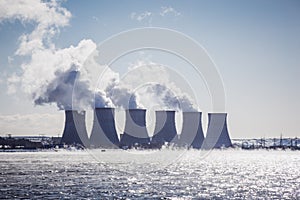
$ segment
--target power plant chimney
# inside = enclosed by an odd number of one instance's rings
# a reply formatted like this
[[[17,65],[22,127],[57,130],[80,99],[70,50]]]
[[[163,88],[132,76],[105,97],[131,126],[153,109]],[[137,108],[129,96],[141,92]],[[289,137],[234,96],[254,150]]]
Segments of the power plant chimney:
[[[91,147],[97,148],[101,147],[102,148],[115,148],[119,146],[119,141],[116,130],[115,125],[114,112],[114,108],[96,108],[94,111],[94,117],[93,126],[90,138],[90,141]]]
[[[65,125],[63,135],[61,140],[61,144],[74,145],[74,144],[81,145],[85,147],[89,147],[89,142],[87,133],[86,129],[85,118],[85,111],[65,110]]]
[[[206,137],[204,141],[204,146],[203,144],[204,149],[210,149],[215,148],[228,147],[232,146],[231,139],[230,139],[227,127],[227,113],[209,113],[208,116],[209,116],[209,120],[207,132]]]
[[[182,130],[179,141],[180,146],[191,147],[196,149],[200,149],[203,143],[204,139],[204,137],[201,120],[202,114],[201,112],[183,112],[183,123]]]
[[[171,143],[169,142],[176,143],[177,143],[177,138],[178,140],[177,133],[175,123],[175,111],[156,111],[156,121],[154,133],[153,138],[152,136],[151,146],[156,147],[160,147],[166,142]]]
[[[125,129],[120,141],[120,146],[123,147],[125,146],[130,147],[137,145],[140,146],[146,146],[148,145],[150,141],[146,127],[146,123],[145,119],[146,115],[146,110],[142,109],[130,109],[126,110],[126,118]]]

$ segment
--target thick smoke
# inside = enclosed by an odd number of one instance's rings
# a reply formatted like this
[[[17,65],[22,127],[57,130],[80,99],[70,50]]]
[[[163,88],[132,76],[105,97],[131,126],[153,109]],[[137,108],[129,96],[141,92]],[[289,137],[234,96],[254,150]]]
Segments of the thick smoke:
[[[86,58],[97,46],[90,40],[82,40],[76,47],[70,46],[69,48],[52,50],[48,49],[34,51],[31,55],[31,60],[27,63],[23,63],[21,67],[22,73],[17,78],[17,84],[13,84],[12,86],[17,87],[18,83],[23,91],[33,98],[35,105],[56,104],[59,109],[72,109],[72,103],[75,109],[84,109],[91,106],[93,103],[93,94],[91,91],[89,81],[86,76],[86,72],[80,70]]]
[[[192,111],[197,111],[190,99],[187,95],[180,93],[182,94],[177,94],[170,90],[167,86],[159,84],[151,84],[147,86],[146,85],[146,89],[139,92],[139,97],[145,97],[141,100],[139,101],[144,101],[144,105],[145,104],[150,101],[152,104],[156,104],[157,108],[169,110],[173,110]]]
[[[96,108],[113,107],[114,107],[114,106],[111,100],[106,96],[105,92],[101,91],[102,90],[97,90],[94,94],[94,107]]]
[[[34,103],[38,105],[50,104],[55,103],[59,109],[72,109],[72,103],[78,109],[83,109],[92,104],[93,98],[85,72],[80,71],[85,60],[96,48],[96,44],[91,40],[82,39],[77,46],[72,46],[65,48],[56,48],[54,43],[52,42],[52,38],[59,33],[60,28],[68,25],[72,14],[55,1],[43,2],[38,0],[20,1],[13,1],[1,2],[1,8],[4,8],[0,15],[0,20],[18,20],[24,23],[28,22],[30,23],[35,22],[35,27],[31,33],[24,34],[19,38],[20,44],[15,54],[25,59],[21,65],[21,69],[20,73],[11,75],[8,79],[8,92],[15,93],[20,89],[24,93],[33,98]],[[33,6],[35,8],[33,13],[32,10]]]
[[[8,79],[8,91],[15,94],[19,89],[27,94],[31,97],[36,105],[56,104],[59,109],[69,110],[70,109],[85,109],[88,107],[121,107],[125,109],[142,108],[150,108],[153,104],[158,105],[165,109],[170,109],[195,110],[188,96],[184,94],[173,85],[168,76],[164,77],[162,69],[158,68],[159,64],[149,64],[139,72],[135,70],[136,66],[128,69],[133,72],[126,82],[120,80],[119,74],[111,70],[107,71],[111,74],[104,77],[104,85],[101,89],[93,87],[94,81],[88,75],[92,73],[84,68],[84,64],[91,53],[96,51],[97,46],[92,40],[86,39],[81,40],[76,47],[72,45],[66,48],[57,48],[51,39],[56,35],[59,34],[60,28],[67,26],[71,17],[71,13],[54,0],[50,2],[42,2],[38,0],[33,0],[23,1],[16,1],[6,1],[0,2],[0,22],[3,20],[18,20],[24,23],[30,23],[34,22],[35,27],[31,33],[25,34],[19,37],[20,45],[14,54],[25,58],[21,66],[21,70],[19,74],[12,74]],[[160,82],[152,85],[145,90],[136,90],[136,83],[141,80],[145,82],[156,80]],[[36,9],[32,13],[32,7]],[[152,69],[158,69],[155,73]],[[169,89],[167,85],[173,87]],[[142,61],[140,64],[145,65]],[[22,6],[18,5],[22,2]],[[151,76],[153,80],[149,79]]]
[[[136,97],[131,90],[123,86],[121,86],[116,82],[118,81],[113,81],[105,90],[107,97],[108,97],[112,100],[113,104],[117,107],[121,107],[125,109],[133,109],[138,108],[137,102],[136,101]]]
[[[111,82],[104,90],[104,91],[100,90],[96,90],[95,95],[95,106],[96,108],[107,107],[119,107],[125,109],[133,109],[138,108],[137,100],[136,99],[136,95],[132,93],[130,89],[121,86],[113,80],[111,80]]]
[[[130,88],[130,90],[126,90],[128,96],[132,93],[134,93],[133,99],[139,107],[149,109],[153,108],[158,109],[176,110],[191,111],[197,111],[196,106],[192,98],[179,87],[185,80],[181,79],[174,75],[174,71],[170,68],[164,65],[157,63],[146,61],[139,60],[136,62],[131,64],[127,73],[123,75],[123,77],[120,81],[120,85],[126,86],[126,88]]]
[[[55,78],[47,86],[47,88],[44,93],[38,95],[34,95],[33,99],[36,105],[42,105],[51,103],[55,103],[59,109],[67,110],[76,109],[80,109],[88,107],[92,104],[93,95],[88,89],[88,82],[84,81],[77,81],[75,85],[76,78],[80,75],[80,72],[75,69],[71,68],[65,72],[61,71],[55,71]]]

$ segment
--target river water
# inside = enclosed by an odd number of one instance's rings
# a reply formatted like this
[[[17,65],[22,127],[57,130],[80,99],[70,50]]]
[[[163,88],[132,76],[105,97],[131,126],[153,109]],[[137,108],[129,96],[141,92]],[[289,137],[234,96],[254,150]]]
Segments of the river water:
[[[37,199],[128,199],[280,199],[300,199],[300,151],[279,151],[255,150],[251,151],[239,150],[216,150],[212,151],[180,150],[164,150],[160,151],[132,150],[128,151],[120,150],[106,150],[78,151],[4,152],[0,152],[0,199],[16,199],[20,198]]]

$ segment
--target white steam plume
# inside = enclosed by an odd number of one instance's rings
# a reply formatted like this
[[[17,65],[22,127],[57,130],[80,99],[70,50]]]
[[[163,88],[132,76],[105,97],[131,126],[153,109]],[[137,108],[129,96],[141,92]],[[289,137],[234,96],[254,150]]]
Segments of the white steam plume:
[[[72,100],[76,108],[83,108],[92,104],[92,97],[88,82],[85,78],[83,73],[79,72],[85,60],[96,48],[96,44],[91,40],[82,39],[77,46],[72,46],[62,49],[56,48],[51,39],[54,35],[58,34],[60,28],[68,25],[71,16],[70,12],[60,6],[56,1],[44,2],[37,0],[17,0],[15,1],[0,1],[0,20],[19,20],[24,23],[28,22],[32,22],[36,23],[36,27],[31,33],[20,36],[20,44],[16,52],[16,55],[29,57],[29,62],[24,62],[21,66],[22,70],[20,74],[13,74],[8,80],[9,92],[14,93],[20,87],[21,90],[33,98],[34,102],[39,105],[56,103],[59,109],[72,109]],[[76,77],[76,95],[73,95],[74,83]]]
[[[135,94],[134,98],[136,101],[138,106],[144,108],[149,109],[154,106],[158,109],[165,110],[173,110],[194,111],[198,110],[196,106],[195,102],[191,96],[186,93],[179,87],[185,80],[173,77],[175,72],[170,68],[164,65],[158,63],[150,62],[146,62],[140,60],[130,65],[128,73],[124,75],[120,81],[119,85],[126,86],[130,92]]]
[[[138,91],[138,98],[141,105],[144,105],[144,107],[151,107],[151,105],[155,105],[156,109],[167,110],[175,110],[179,111],[179,110],[192,112],[193,111],[197,111],[197,110],[194,105],[191,101],[189,96],[183,93],[176,93],[166,86],[165,85],[157,84],[149,84],[142,89]]]
[[[112,101],[115,106],[124,108],[125,109],[133,109],[138,108],[138,104],[136,100],[136,96],[128,87],[124,86],[120,86],[116,80],[115,79],[105,90],[106,94]]]
[[[39,0],[17,0],[13,1],[3,0],[0,3],[0,22],[18,20],[24,23],[32,23],[36,26],[31,33],[20,35],[18,48],[14,54],[26,58],[21,66],[21,72],[13,74],[8,78],[8,93],[16,93],[19,89],[27,94],[32,98],[34,103],[38,105],[51,104],[56,104],[59,109],[84,109],[88,107],[112,107],[135,108],[143,107],[148,108],[155,102],[165,109],[172,109],[195,110],[194,105],[188,95],[184,94],[169,77],[167,71],[164,71],[161,65],[153,63],[139,63],[147,66],[140,70],[135,70],[139,65],[129,68],[130,74],[125,81],[119,77],[119,74],[110,69],[108,71],[109,75],[103,77],[102,88],[95,87],[94,79],[90,78],[91,71],[83,66],[88,56],[95,52],[97,46],[92,40],[86,39],[81,40],[78,45],[65,48],[57,48],[52,40],[53,36],[59,34],[60,28],[67,26],[71,17],[71,13],[54,0],[48,2],[44,2]],[[146,82],[157,82],[146,89],[136,90],[139,80]]]

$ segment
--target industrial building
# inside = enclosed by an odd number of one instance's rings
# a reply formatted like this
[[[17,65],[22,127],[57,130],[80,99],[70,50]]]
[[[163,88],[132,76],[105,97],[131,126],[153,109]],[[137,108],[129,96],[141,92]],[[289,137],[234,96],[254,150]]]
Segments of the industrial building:
[[[203,149],[209,149],[227,147],[232,146],[227,127],[227,113],[208,113],[209,121],[205,139],[203,133],[201,120],[202,114],[201,112],[183,112],[183,124],[180,136],[177,135],[175,120],[175,111],[156,111],[156,120],[154,134],[151,141],[150,140],[146,126],[146,109],[130,109],[126,110],[126,115],[125,128],[119,140],[115,125],[114,108],[96,108],[94,111],[94,117],[93,126],[90,139],[88,139],[85,122],[85,112],[83,111],[66,110],[65,113],[66,118],[61,144],[73,145],[76,144],[84,147],[101,148],[115,148],[119,147],[124,148],[140,147],[145,148],[159,148],[165,144],[173,144],[188,148]]]
[[[232,146],[231,139],[230,139],[227,127],[227,113],[209,113],[208,115],[209,119],[207,132],[202,149],[210,149],[217,148],[228,147]]]
[[[89,147],[89,141],[86,129],[85,116],[85,111],[67,110],[65,110],[65,125],[62,138],[61,140],[61,144],[72,145],[80,145],[84,147]]]
[[[146,110],[144,109],[129,109],[127,110],[126,111],[126,116],[125,129],[120,139],[120,147],[127,147],[129,148],[135,146],[144,147],[148,146],[150,142],[150,138],[149,138],[146,126]]]
[[[92,148],[117,148],[119,145],[119,140],[115,126],[114,109],[115,108],[96,108],[94,111],[94,116],[93,125],[90,138],[90,144]]]
[[[184,112],[182,113],[183,117],[183,124],[182,129],[179,140],[179,146],[190,148],[200,149],[203,143],[204,139],[204,137],[201,120],[202,114],[201,112]]]
[[[154,147],[161,147],[163,144],[168,143],[177,143],[178,139],[175,122],[175,111],[156,111],[156,120],[154,133],[151,142],[151,146]]]

